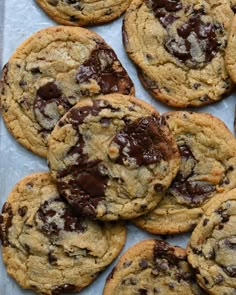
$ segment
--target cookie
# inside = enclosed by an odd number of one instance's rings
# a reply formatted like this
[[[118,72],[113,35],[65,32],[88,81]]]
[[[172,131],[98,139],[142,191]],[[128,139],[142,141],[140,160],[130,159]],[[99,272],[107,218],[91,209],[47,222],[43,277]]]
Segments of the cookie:
[[[112,93],[133,94],[134,90],[133,84],[124,68],[122,66],[115,53],[105,42],[102,38],[95,33],[82,28],[57,26],[44,29],[34,34],[16,49],[2,73],[1,90],[0,96],[1,100],[2,115],[7,127],[17,140],[21,144],[31,151],[41,156],[46,157],[47,149],[47,138],[56,123],[66,111],[74,105],[78,100],[89,97],[96,97],[102,94]]]
[[[236,65],[235,67],[236,55],[235,53],[236,49],[236,38],[235,34],[236,30],[236,16],[234,16],[228,40],[228,44],[227,44],[225,60],[226,60],[226,66],[232,80],[236,83]]]
[[[123,40],[125,48],[129,56],[137,67],[139,76],[145,88],[157,99],[171,106],[178,107],[199,106],[212,103],[221,99],[233,89],[233,84],[226,69],[224,60],[227,41],[228,31],[234,14],[228,0],[218,1],[197,1],[189,0],[173,1],[133,0],[125,15],[123,26]]]
[[[160,203],[153,211],[135,220],[134,223],[141,228],[155,234],[165,234],[186,232],[192,230],[196,225],[200,219],[203,213],[203,209],[212,198],[222,192],[225,192],[236,187],[236,141],[233,135],[224,124],[224,123],[217,118],[209,114],[186,112],[171,112],[163,114],[177,143],[181,157],[181,161],[180,168],[176,177]]]
[[[95,25],[109,22],[120,16],[128,7],[131,1],[132,0],[117,0],[119,1],[111,0],[105,0],[101,1],[97,0],[93,1],[89,0],[36,0],[40,7],[54,20],[59,23],[66,25],[72,26],[76,26]]]
[[[225,194],[213,199],[201,220],[193,232],[189,242],[189,245],[187,251],[189,261],[196,271],[196,276],[199,283],[209,294],[222,295],[235,294],[236,286],[235,275],[236,277],[236,260],[235,256],[236,242],[236,229],[235,225],[236,221],[236,189],[233,189]]]
[[[53,176],[57,183],[60,192],[74,208],[84,215],[103,220],[128,219],[136,217],[154,208],[160,200],[162,196],[161,192],[167,189],[177,172],[179,164],[179,155],[177,146],[164,120],[152,106],[133,97],[116,94],[111,94],[93,100],[89,99],[78,102],[58,123],[51,134],[49,141],[48,162]]]
[[[133,246],[123,254],[114,268],[108,277],[106,283],[104,290],[103,295],[130,295],[137,294],[141,295],[154,294],[186,294],[191,295],[204,294],[197,285],[194,278],[194,274],[186,258],[186,251],[182,248],[176,246],[172,246],[165,242],[160,240],[144,240]]]
[[[72,292],[77,292],[92,282],[105,267],[119,254],[126,240],[126,231],[125,226],[121,223],[109,223],[95,222],[75,214],[69,205],[61,198],[53,181],[49,173],[36,173],[26,177],[17,184],[12,191],[3,207],[0,217],[0,236],[2,243],[2,255],[8,274],[14,278],[20,286],[27,289],[31,289],[40,294],[48,294],[53,295]]]

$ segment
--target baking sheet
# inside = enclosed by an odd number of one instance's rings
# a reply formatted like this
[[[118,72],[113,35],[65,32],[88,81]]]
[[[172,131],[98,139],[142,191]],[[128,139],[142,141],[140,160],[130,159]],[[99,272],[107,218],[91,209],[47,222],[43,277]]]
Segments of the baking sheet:
[[[7,61],[18,45],[33,33],[39,30],[56,24],[37,6],[34,0],[0,0],[0,66],[2,67]],[[46,160],[34,155],[17,143],[4,126],[2,118],[0,116],[0,208],[4,203],[8,195],[12,188],[21,178],[34,172],[43,171],[48,171]],[[145,91],[138,79],[135,67],[128,58],[123,48],[121,34],[122,17],[108,24],[89,28],[101,35],[109,45],[113,47],[123,65],[126,69],[134,82],[136,90],[136,96],[155,106],[161,113],[173,109],[158,102]],[[222,119],[232,132],[233,131],[234,109],[236,92],[222,101],[210,106],[194,109],[194,111],[201,112],[208,112]],[[12,295],[35,294],[34,292],[24,290],[18,286],[16,282],[7,275],[1,257],[0,259],[0,295]],[[157,236],[150,235],[128,223],[128,230],[127,241],[122,253],[131,246],[141,240],[148,238],[161,238]],[[106,277],[110,272],[117,260],[113,264],[108,267],[97,279],[93,284],[79,293],[82,295],[98,295],[102,293]],[[189,234],[170,236],[165,237],[168,242],[185,247],[188,240]]]

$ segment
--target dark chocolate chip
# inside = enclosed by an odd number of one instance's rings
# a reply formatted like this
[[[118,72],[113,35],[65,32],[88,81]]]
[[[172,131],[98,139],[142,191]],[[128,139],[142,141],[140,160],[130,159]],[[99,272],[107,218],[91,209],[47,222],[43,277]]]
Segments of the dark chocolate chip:
[[[73,16],[73,15],[69,17],[69,20],[72,22],[78,22],[79,20],[80,19],[76,16]]]
[[[142,269],[146,269],[148,266],[148,261],[144,259],[142,259],[139,263],[140,268]]]
[[[6,246],[9,244],[8,237],[8,233],[9,229],[12,225],[13,214],[11,204],[7,202],[5,203],[4,204],[2,210],[2,215],[0,215],[1,216],[0,225],[0,240],[2,241],[2,245],[5,246]]]
[[[222,268],[225,273],[229,276],[235,278],[236,276],[236,267],[235,265],[232,265]]]
[[[147,289],[141,288],[139,290],[138,288],[139,295],[147,295]]]
[[[236,5],[231,5],[231,9],[232,9],[235,14],[236,12]]]
[[[57,86],[55,82],[49,82],[39,88],[36,93],[37,95],[38,96],[44,100],[49,100],[54,98],[58,98],[61,97],[62,93],[58,86]]]
[[[19,215],[22,217],[24,217],[28,210],[28,207],[26,206],[22,206],[24,207],[20,207],[18,210]]]
[[[208,218],[204,218],[203,222],[203,226],[206,226],[208,224],[209,220]]]
[[[22,78],[19,82],[19,86],[22,88],[24,88],[27,84],[28,83],[24,80]]]
[[[110,125],[111,121],[111,119],[107,118],[101,118],[100,123],[103,127],[108,127]]]
[[[41,72],[39,67],[33,67],[35,68],[31,68],[31,70],[30,70],[32,74],[36,75],[34,74],[40,74]]]
[[[76,286],[71,284],[64,284],[62,285],[53,287],[52,294],[53,295],[57,295],[65,293],[75,292],[75,291],[79,292],[80,290],[81,289]]]
[[[50,264],[56,264],[57,260],[57,258],[54,254],[53,256],[53,252],[50,251],[48,254],[48,260]]]
[[[163,185],[159,183],[156,183],[154,186],[154,190],[157,192],[163,192],[165,189]]]

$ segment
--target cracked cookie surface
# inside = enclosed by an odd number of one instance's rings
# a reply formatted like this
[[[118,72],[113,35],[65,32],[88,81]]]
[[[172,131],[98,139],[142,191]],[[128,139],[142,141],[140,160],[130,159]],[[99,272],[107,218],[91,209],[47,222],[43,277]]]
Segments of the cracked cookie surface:
[[[177,172],[179,164],[179,155],[177,146],[164,120],[152,106],[133,97],[116,94],[103,96],[95,100],[88,99],[79,102],[58,122],[49,139],[48,163],[53,176],[57,182],[60,193],[64,196],[73,207],[83,214],[103,220],[128,219],[139,216],[154,208],[162,196],[161,192],[167,189]]]
[[[233,85],[226,68],[224,59],[225,55],[225,49],[227,42],[228,31],[234,14],[228,0],[218,1],[213,0],[209,1],[175,0],[176,1],[133,0],[125,15],[123,26],[123,40],[126,51],[133,62],[137,65],[139,76],[143,84],[150,92],[154,97],[169,105],[177,107],[199,106],[212,103],[223,98],[228,93],[233,89]]]
[[[91,0],[36,0],[40,7],[53,19],[59,23],[66,25],[75,26],[95,25],[104,23],[109,22],[120,16],[128,7],[131,1],[132,0]]]
[[[196,225],[200,219],[203,213],[203,209],[213,197],[236,187],[236,141],[233,135],[224,124],[224,123],[217,118],[209,114],[185,112],[171,112],[163,114],[176,141],[178,146],[181,158],[180,167],[176,177],[165,194],[158,206],[151,212],[132,221],[139,227],[152,233],[159,234],[179,233],[192,230]]]
[[[201,220],[194,230],[190,239],[187,251],[188,259],[190,263],[196,271],[196,276],[199,283],[207,292],[209,294],[222,295],[235,294],[236,284],[235,280],[236,274],[236,258],[235,254],[236,244],[236,230],[235,226],[236,220],[236,189],[233,189],[225,194],[213,199]]]
[[[47,149],[47,138],[56,123],[65,112],[75,104],[78,100],[89,97],[96,97],[101,94],[113,93],[118,92],[124,94],[134,94],[134,89],[133,84],[124,68],[122,66],[115,53],[105,42],[102,38],[95,33],[82,28],[56,26],[44,29],[34,34],[18,47],[3,70],[1,85],[1,106],[3,118],[9,131],[13,134],[17,141],[33,152],[41,156],[46,157]]]
[[[160,240],[144,240],[133,246],[124,253],[108,277],[106,283],[104,290],[103,295],[124,295],[122,294],[130,295],[137,294],[137,295],[160,294],[164,295],[169,294],[192,294],[197,295],[204,294],[200,288],[196,284],[193,271],[187,261],[186,252],[182,247],[172,246],[165,242]]]
[[[41,294],[48,294],[53,295],[72,292],[78,292],[84,287],[91,283],[106,266],[111,263],[119,253],[125,243],[126,237],[126,231],[125,226],[121,223],[105,223],[92,221],[75,214],[69,205],[60,197],[55,184],[49,173],[36,173],[28,176],[21,180],[13,189],[3,207],[0,217],[0,236],[2,243],[2,251],[3,259],[7,269],[8,274],[18,282],[20,286],[27,289],[31,289]]]

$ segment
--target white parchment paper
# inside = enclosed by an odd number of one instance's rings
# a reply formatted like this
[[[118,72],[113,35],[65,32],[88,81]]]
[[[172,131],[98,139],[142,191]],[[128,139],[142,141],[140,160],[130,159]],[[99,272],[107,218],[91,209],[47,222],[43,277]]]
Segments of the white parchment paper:
[[[0,51],[2,64],[1,67],[6,63],[18,45],[33,33],[39,30],[56,24],[38,7],[34,0],[2,0],[4,7],[0,14],[0,29],[3,40],[0,45]],[[48,171],[46,160],[34,155],[21,146],[16,141],[9,133],[4,125],[2,118],[0,116],[0,209],[6,200],[9,193],[13,187],[21,178],[34,172],[43,171]],[[136,96],[148,102],[156,107],[161,113],[172,109],[158,102],[145,91],[138,79],[135,67],[128,58],[123,47],[121,33],[122,18],[120,18],[108,24],[89,28],[101,35],[106,41],[114,49],[123,65],[126,69],[134,82],[136,90]],[[213,105],[193,110],[199,112],[208,112],[222,119],[232,132],[233,128],[234,112],[235,100],[235,94],[234,94]],[[24,290],[18,286],[16,282],[8,276],[2,261],[0,257],[0,295],[12,295],[35,294],[34,292]],[[108,267],[97,279],[93,284],[79,293],[82,295],[98,295],[102,294],[105,280],[117,260],[113,264]],[[152,237],[161,238],[157,236],[153,236],[138,229],[134,226],[128,223],[128,232],[127,241],[122,253],[131,246],[141,240]],[[167,241],[173,244],[185,247],[188,240],[189,234],[171,236],[167,237]]]

